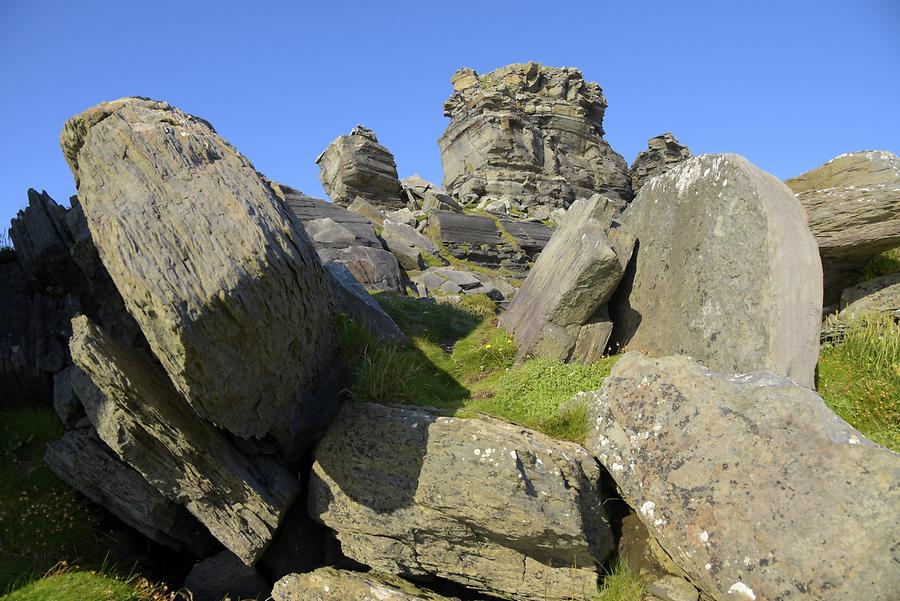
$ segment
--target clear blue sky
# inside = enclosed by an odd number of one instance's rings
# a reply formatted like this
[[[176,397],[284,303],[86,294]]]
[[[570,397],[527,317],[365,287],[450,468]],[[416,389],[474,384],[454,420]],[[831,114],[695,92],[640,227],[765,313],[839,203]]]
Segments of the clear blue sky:
[[[331,140],[360,123],[370,126],[396,157],[401,177],[417,172],[437,183],[442,178],[436,141],[447,124],[441,106],[452,90],[448,78],[462,65],[484,72],[505,64],[533,60],[555,66],[576,66],[604,88],[609,104],[605,122],[609,142],[630,163],[651,137],[669,129],[696,153],[728,151],[738,153],[783,179],[801,173],[842,152],[864,149],[900,150],[900,0],[792,1],[495,2],[483,1],[339,2],[189,1],[0,0],[0,224],[4,225],[25,202],[27,187],[44,188],[61,203],[74,193],[74,184],[57,144],[64,119],[101,101],[137,94],[165,100],[208,120],[265,174],[315,195],[322,195],[315,158]]]

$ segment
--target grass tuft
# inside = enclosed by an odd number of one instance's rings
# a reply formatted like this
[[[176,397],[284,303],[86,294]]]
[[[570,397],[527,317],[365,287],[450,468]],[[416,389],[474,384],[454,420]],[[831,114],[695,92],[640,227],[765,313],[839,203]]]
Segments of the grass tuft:
[[[900,272],[900,247],[898,247],[875,256],[864,268],[859,279],[860,283],[866,281],[885,275]]]
[[[603,578],[598,595],[594,597],[594,601],[643,601],[644,584],[640,577],[635,573],[623,562],[619,560]]]
[[[819,379],[818,383],[819,393],[833,411],[872,440],[900,453],[900,323],[889,315],[861,314],[853,316],[831,316],[825,326],[840,333],[836,340],[822,346],[818,369]]]

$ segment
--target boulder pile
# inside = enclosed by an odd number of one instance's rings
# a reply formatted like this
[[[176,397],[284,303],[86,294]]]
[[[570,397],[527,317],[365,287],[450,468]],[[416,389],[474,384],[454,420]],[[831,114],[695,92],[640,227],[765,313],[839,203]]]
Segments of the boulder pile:
[[[832,413],[815,391],[824,297],[847,315],[878,313],[886,320],[900,318],[898,273],[859,283],[852,278],[874,254],[900,245],[900,162],[891,153],[851,153],[784,184],[736,154],[693,155],[669,133],[652,139],[630,169],[603,138],[604,93],[575,69],[526,63],[479,75],[470,69],[457,71],[444,113],[452,120],[440,140],[445,189],[416,176],[399,179],[393,155],[362,125],[334,141],[317,160],[330,203],[266,178],[205,121],[160,101],[132,97],[100,104],[66,121],[59,141],[78,188],[69,209],[33,189],[11,227],[15,252],[0,254],[0,377],[11,403],[42,401],[54,407],[66,432],[46,448],[45,462],[57,476],[143,538],[191,559],[195,567],[174,577],[198,601],[268,596],[277,601],[432,600],[587,601],[617,561],[643,580],[645,601],[894,600],[899,589],[900,455],[876,444]],[[418,349],[382,307],[402,317],[399,305],[436,302],[469,304],[523,360],[592,363],[621,352],[600,390],[582,390],[563,407],[588,419],[587,439],[562,440],[464,408],[462,412],[349,397],[360,369],[396,379],[390,363]],[[436,364],[423,354],[414,377],[427,378]],[[511,349],[494,375],[514,369]]]

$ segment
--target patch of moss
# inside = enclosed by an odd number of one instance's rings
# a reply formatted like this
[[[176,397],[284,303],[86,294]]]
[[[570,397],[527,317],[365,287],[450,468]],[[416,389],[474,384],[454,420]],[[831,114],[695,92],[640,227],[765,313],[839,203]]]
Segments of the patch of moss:
[[[885,275],[900,272],[900,247],[876,255],[864,268],[859,279],[860,283],[866,281]]]

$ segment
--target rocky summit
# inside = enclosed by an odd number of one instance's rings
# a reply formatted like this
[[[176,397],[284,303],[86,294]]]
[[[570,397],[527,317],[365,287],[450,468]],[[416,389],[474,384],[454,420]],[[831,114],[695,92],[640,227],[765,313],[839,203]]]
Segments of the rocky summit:
[[[161,601],[267,598],[277,601],[893,601],[897,599],[900,498],[900,161],[890,152],[852,152],[785,183],[735,153],[694,155],[669,132],[653,138],[629,168],[603,137],[605,96],[576,69],[525,63],[481,74],[461,68],[443,110],[450,121],[439,141],[444,186],[398,171],[394,155],[363,125],[338,138],[316,159],[327,200],[265,176],[206,121],[161,101],[135,97],[101,103],[66,120],[59,140],[78,192],[66,205],[30,188],[10,228],[11,248],[0,248],[0,383],[6,392],[0,410],[0,591],[47,573],[35,586],[72,578],[105,578],[101,590],[74,598],[106,598],[121,586]],[[96,569],[109,564],[135,566],[133,581]],[[76,560],[95,572],[54,564]]]

